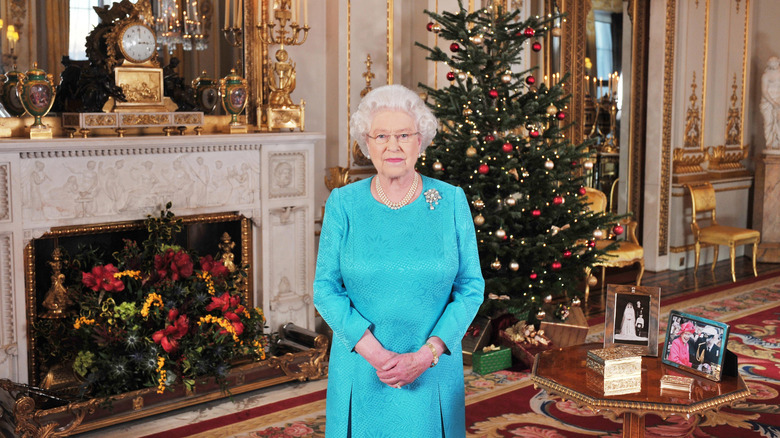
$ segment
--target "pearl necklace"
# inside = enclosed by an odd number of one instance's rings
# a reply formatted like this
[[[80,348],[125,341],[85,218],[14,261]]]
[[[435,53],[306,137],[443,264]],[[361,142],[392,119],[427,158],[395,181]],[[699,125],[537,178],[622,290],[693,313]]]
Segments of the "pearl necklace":
[[[418,184],[419,176],[415,171],[413,182],[409,190],[401,201],[397,202],[392,202],[385,194],[380,184],[378,174],[375,178],[376,182],[376,187],[377,193],[381,202],[390,208],[396,210],[407,205],[410,201],[412,197],[416,192]]]

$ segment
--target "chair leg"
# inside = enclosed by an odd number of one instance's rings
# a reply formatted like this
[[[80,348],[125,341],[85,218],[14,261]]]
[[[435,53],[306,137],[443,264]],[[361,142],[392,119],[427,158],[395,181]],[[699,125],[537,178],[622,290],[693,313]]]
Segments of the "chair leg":
[[[601,290],[602,294],[603,294],[605,287],[605,277],[606,267],[604,266],[602,266],[601,273]]]
[[[642,260],[639,260],[640,268],[637,278],[636,283],[637,286],[641,286],[641,282],[645,268],[644,263],[644,259],[640,259]]]
[[[752,261],[754,276],[757,277],[756,258],[757,260],[757,250],[759,242],[758,243],[758,239],[753,245],[753,254]]]
[[[714,272],[716,264],[718,260],[719,252],[719,245],[714,245],[713,254],[713,260],[712,264],[711,271]]]
[[[731,273],[733,282],[736,282],[735,271],[735,247],[734,243],[731,243],[729,247],[730,259],[731,269]]]
[[[700,258],[700,254],[701,246],[698,240],[696,240],[695,243],[694,247],[695,253],[695,259],[694,274],[696,274],[698,269]]]

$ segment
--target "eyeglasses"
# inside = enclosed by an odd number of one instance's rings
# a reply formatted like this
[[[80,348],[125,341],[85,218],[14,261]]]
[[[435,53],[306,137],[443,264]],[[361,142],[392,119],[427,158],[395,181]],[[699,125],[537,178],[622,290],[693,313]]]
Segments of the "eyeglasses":
[[[411,143],[415,140],[415,136],[419,135],[419,132],[415,132],[413,133],[389,134],[378,134],[373,137],[367,134],[367,137],[373,140],[376,144],[380,145],[387,144],[391,137],[395,137],[397,143],[406,145]]]

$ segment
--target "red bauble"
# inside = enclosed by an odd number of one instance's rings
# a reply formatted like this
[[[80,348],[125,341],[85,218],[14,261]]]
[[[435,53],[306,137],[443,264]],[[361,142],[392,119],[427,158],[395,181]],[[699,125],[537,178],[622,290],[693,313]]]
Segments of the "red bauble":
[[[567,250],[569,249],[565,250],[564,249],[563,256],[565,258],[570,258],[572,254],[571,250]]]
[[[555,196],[553,199],[553,204],[558,205],[560,205],[564,203],[564,198],[561,196]]]
[[[451,72],[447,72],[446,77],[448,80],[453,81],[455,80],[456,76],[454,72],[450,71]]]
[[[486,164],[481,164],[478,169],[478,172],[482,174],[487,174],[489,170],[489,166]]]
[[[533,272],[529,275],[529,277],[531,280],[535,280],[537,277],[537,273]]]
[[[433,29],[434,24],[433,22],[429,22],[426,26],[426,28],[428,31],[432,31]]]
[[[615,235],[619,235],[623,233],[624,231],[624,227],[620,225],[616,225],[612,230]]]
[[[535,34],[535,30],[531,27],[529,27],[524,30],[524,35],[530,37],[534,36]]]
[[[457,52],[461,49],[458,43],[452,43],[450,46],[450,50],[453,52]]]
[[[554,271],[557,271],[561,269],[562,265],[559,261],[555,260],[557,261],[553,261],[551,265],[551,269]]]
[[[484,138],[485,142],[490,142],[495,140],[495,136],[491,134],[487,134]]]
[[[535,130],[532,130],[529,134],[530,137],[536,139],[534,138],[538,138],[540,134],[539,131]]]
[[[565,119],[566,115],[563,111],[560,111],[556,113],[556,118],[559,120],[561,120]]]
[[[596,244],[595,240],[592,240],[588,242],[588,246],[592,248],[596,246]]]
[[[542,48],[542,47],[541,43],[537,42],[533,42],[531,47],[534,52],[539,52]]]
[[[502,149],[504,152],[508,153],[512,152],[513,148],[513,145],[510,143],[508,142],[503,144]]]
[[[525,81],[529,85],[533,85],[535,82],[535,77],[533,76],[528,76]]]
[[[489,92],[489,96],[494,99],[498,97],[498,91],[495,89],[491,89]]]
[[[532,216],[535,217],[540,217],[541,215],[541,211],[538,209],[536,209],[532,211]]]
[[[578,193],[582,196],[586,195],[587,191],[585,187],[581,187],[578,189]]]
[[[578,166],[578,162],[576,160],[572,160],[571,162],[571,166],[574,167]]]

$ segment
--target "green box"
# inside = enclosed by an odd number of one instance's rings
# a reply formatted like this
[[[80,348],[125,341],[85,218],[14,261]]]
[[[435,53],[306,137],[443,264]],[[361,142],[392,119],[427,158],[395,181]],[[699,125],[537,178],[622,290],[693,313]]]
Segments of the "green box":
[[[473,353],[472,360],[472,367],[474,372],[482,375],[511,367],[512,363],[512,356],[510,348],[503,347],[497,350],[486,352],[480,350]]]

